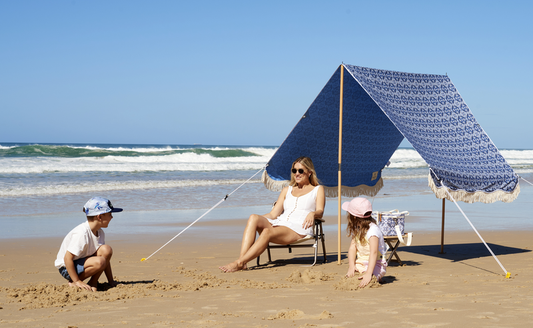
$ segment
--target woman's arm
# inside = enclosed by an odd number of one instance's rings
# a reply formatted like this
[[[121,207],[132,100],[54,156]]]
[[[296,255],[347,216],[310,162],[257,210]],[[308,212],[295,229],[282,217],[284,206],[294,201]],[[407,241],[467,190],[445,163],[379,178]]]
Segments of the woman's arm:
[[[283,204],[289,187],[285,187],[280,193],[276,202],[276,203],[272,209],[268,214],[262,215],[265,217],[271,219],[275,219],[283,213]]]
[[[317,192],[315,211],[308,214],[302,225],[303,228],[306,229],[313,226],[315,217],[316,218],[322,218],[323,216],[325,204],[325,194],[323,186],[319,186]]]
[[[360,280],[362,280],[359,286],[360,287],[362,288],[366,286],[371,280],[376,264],[377,260],[378,248],[378,237],[376,236],[371,236],[369,240],[370,250],[368,267],[366,271],[362,277],[359,277]]]

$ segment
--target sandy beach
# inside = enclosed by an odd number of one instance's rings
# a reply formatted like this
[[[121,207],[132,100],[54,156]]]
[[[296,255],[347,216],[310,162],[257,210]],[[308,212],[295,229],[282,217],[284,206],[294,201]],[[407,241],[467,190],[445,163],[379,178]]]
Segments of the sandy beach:
[[[343,237],[342,264],[337,263],[337,233],[327,233],[328,263],[307,267],[313,260],[310,249],[293,250],[291,255],[285,250],[272,250],[274,263],[257,267],[250,261],[251,270],[234,273],[222,273],[217,267],[233,260],[238,254],[240,238],[216,233],[207,236],[200,231],[183,234],[147,261],[140,262],[167,241],[167,235],[122,235],[113,233],[110,226],[107,241],[114,249],[112,264],[115,277],[122,284],[115,288],[108,288],[104,276],[100,278],[102,292],[90,293],[69,288],[52,264],[61,240],[57,238],[35,239],[9,239],[0,241],[0,324],[7,327],[109,327],[122,326],[177,327],[338,327],[399,325],[413,327],[472,327],[523,327],[528,325],[533,316],[531,231],[481,231],[484,238],[506,269],[512,274],[510,279],[505,279],[504,273],[474,232],[453,231],[446,234],[445,254],[440,254],[440,232],[415,233],[412,246],[401,246],[398,253],[405,265],[401,266],[392,261],[383,282],[364,289],[356,289],[357,280],[343,278],[347,268],[346,260],[347,238]],[[244,220],[226,220],[216,223],[223,227],[233,227],[235,231],[242,231]],[[337,217],[327,217],[328,222],[335,222]],[[261,260],[265,265],[265,254]]]

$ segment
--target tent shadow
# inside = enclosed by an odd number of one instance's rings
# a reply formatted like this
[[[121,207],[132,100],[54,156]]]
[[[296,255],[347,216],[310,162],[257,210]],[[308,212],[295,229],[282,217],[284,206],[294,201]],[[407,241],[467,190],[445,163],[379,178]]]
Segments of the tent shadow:
[[[441,247],[440,245],[419,245],[406,247],[402,247],[399,251],[429,256],[437,257],[450,260],[454,262],[484,257],[491,256],[489,251],[482,242],[478,243],[448,244],[444,244],[444,253],[440,253]],[[496,256],[503,255],[517,254],[522,253],[531,252],[531,250],[505,246],[491,243],[487,243],[487,244]]]
[[[255,270],[260,269],[264,269],[276,267],[281,267],[289,265],[299,265],[303,267],[311,267],[314,261],[314,255],[308,255],[294,256],[289,253],[280,254],[278,259],[273,259],[273,262],[268,262],[268,256],[261,256],[260,266],[254,265],[251,269]],[[316,262],[315,267],[319,267],[321,265],[337,261],[337,255],[326,255],[326,263],[323,262],[323,256],[319,255]],[[252,261],[249,264],[255,264],[255,260]],[[347,256],[343,256],[340,258],[344,258]]]
[[[401,266],[417,266],[422,265],[422,262],[412,261],[406,260],[402,260],[403,265]],[[394,259],[393,259],[389,262],[388,267],[392,267],[399,266],[401,265]]]

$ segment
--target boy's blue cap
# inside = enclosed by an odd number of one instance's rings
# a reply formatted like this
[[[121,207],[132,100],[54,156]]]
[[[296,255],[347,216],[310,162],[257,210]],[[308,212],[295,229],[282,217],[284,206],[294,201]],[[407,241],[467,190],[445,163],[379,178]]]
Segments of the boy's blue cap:
[[[98,216],[96,215],[112,212],[120,212],[124,210],[121,208],[114,208],[109,199],[101,197],[93,197],[84,205],[83,212],[88,216]]]

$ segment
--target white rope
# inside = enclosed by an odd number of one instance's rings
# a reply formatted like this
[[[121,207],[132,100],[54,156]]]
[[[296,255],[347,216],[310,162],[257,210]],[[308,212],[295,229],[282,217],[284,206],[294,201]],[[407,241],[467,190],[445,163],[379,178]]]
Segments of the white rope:
[[[530,182],[525,179],[521,176],[518,177],[520,178],[526,182],[533,186],[533,183]]]
[[[487,244],[474,226],[460,207],[449,191],[447,187],[441,182],[441,184],[444,188],[457,207],[463,215],[464,217],[476,233],[481,240],[492,255],[496,261],[500,266],[506,275],[506,279],[510,277],[511,273],[507,271]],[[430,169],[440,182],[440,180],[433,170],[430,167]]]
[[[239,189],[245,184],[247,183],[260,172],[266,168],[266,165],[253,175],[251,177],[230,193],[228,194],[221,200],[202,215],[175,236],[162,246],[146,258],[141,259],[141,261],[146,261],[162,249],[180,235],[197,222],[227,199],[230,196]]]

